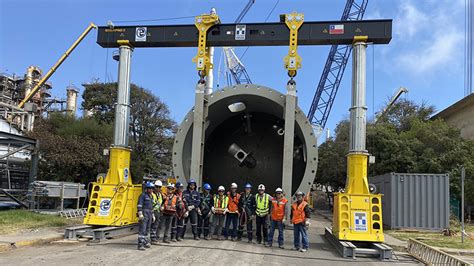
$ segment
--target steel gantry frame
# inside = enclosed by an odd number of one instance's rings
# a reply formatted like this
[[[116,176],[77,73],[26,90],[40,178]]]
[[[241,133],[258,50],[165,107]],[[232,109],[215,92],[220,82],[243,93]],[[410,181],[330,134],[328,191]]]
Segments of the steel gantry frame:
[[[341,81],[348,61],[352,51],[352,45],[342,45],[334,44],[331,48],[316,91],[310,108],[307,116],[312,124],[312,125],[317,127],[318,134],[320,134],[325,127]],[[369,0],[348,0],[342,15],[341,21],[353,21],[362,20]]]

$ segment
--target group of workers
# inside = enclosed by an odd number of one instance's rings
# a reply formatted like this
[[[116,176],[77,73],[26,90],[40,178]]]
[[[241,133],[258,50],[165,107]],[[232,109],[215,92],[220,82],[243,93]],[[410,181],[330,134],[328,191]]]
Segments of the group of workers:
[[[308,248],[307,228],[311,225],[309,221],[310,215],[308,204],[304,199],[304,192],[296,192],[296,201],[289,206],[281,188],[276,188],[274,198],[265,192],[265,187],[262,183],[258,187],[258,193],[252,194],[252,184],[246,184],[243,193],[237,193],[237,184],[231,183],[230,191],[226,192],[224,186],[219,186],[215,195],[211,195],[211,188],[210,184],[204,184],[202,193],[198,193],[195,179],[189,179],[186,191],[183,184],[179,182],[175,184],[169,183],[166,187],[166,193],[162,193],[162,182],[159,180],[154,183],[150,182],[145,183],[145,190],[140,197],[137,205],[139,222],[138,245],[138,250],[145,250],[153,244],[159,244],[161,230],[163,233],[163,243],[181,241],[184,237],[187,224],[191,223],[192,233],[195,240],[209,239],[240,241],[246,228],[248,243],[253,243],[253,219],[256,223],[256,240],[258,244],[263,244],[267,247],[272,247],[275,230],[278,230],[278,247],[284,249],[284,227],[289,211],[290,221],[294,229],[294,245],[293,249],[302,252],[306,252]]]

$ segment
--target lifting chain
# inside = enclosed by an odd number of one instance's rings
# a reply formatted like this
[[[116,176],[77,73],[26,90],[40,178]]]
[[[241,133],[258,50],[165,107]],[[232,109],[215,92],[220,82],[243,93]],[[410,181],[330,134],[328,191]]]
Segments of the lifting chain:
[[[199,83],[206,83],[204,78],[208,75],[210,70],[213,69],[213,65],[210,60],[209,53],[209,47],[206,46],[207,32],[210,28],[216,24],[220,24],[220,20],[217,14],[204,14],[195,18],[195,25],[198,30],[199,34],[198,43],[198,52],[196,56],[191,60],[196,63],[196,67],[198,71],[199,78]]]
[[[284,15],[284,21],[290,31],[289,45],[289,49],[288,54],[284,59],[284,66],[288,71],[288,75],[290,78],[289,84],[295,84],[295,81],[292,79],[296,76],[298,68],[302,68],[301,67],[302,58],[298,55],[297,50],[298,31],[303,23],[304,19],[304,14],[300,13],[293,12],[293,13]]]

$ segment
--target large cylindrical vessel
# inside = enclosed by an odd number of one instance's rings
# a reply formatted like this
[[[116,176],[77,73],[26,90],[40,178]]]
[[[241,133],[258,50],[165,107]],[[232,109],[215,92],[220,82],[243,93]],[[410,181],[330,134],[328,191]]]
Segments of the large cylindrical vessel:
[[[221,184],[227,188],[233,182],[237,183],[241,189],[247,181],[255,187],[261,183],[266,185],[268,192],[272,192],[282,185],[284,118],[285,95],[275,90],[262,86],[249,84],[229,87],[216,91],[208,96],[208,109],[205,121],[205,137],[203,165],[203,183],[210,183],[214,189]],[[317,143],[312,126],[299,107],[295,109],[296,115],[293,163],[292,194],[299,190],[308,192],[316,173],[318,160]],[[173,148],[173,168],[175,176],[182,181],[196,177],[190,177],[193,122],[193,109],[186,116],[178,129]]]

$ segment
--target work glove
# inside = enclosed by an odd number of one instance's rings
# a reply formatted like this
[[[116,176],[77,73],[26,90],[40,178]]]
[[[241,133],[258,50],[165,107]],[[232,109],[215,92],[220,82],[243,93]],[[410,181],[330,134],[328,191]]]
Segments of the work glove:
[[[189,213],[188,211],[184,213],[184,218],[188,217]]]
[[[156,220],[156,218],[154,214],[152,216],[152,222],[153,224]]]
[[[287,223],[286,218],[283,218],[282,222],[284,226],[285,224],[286,226],[286,221]]]
[[[307,230],[311,224],[309,221],[305,221],[305,226]]]
[[[212,206],[211,211],[214,215],[215,211],[215,208],[213,207]]]
[[[226,209],[225,207],[223,214],[225,215],[228,211],[227,207]]]
[[[162,205],[160,208],[161,213],[163,210],[164,212],[164,207]]]
[[[194,209],[196,207],[194,206],[190,205],[192,206],[188,206],[188,211],[190,211]]]
[[[145,220],[144,219],[143,212],[141,211],[139,211],[138,214],[139,221]]]
[[[202,214],[201,210],[198,208],[197,211],[199,216],[203,215]]]

